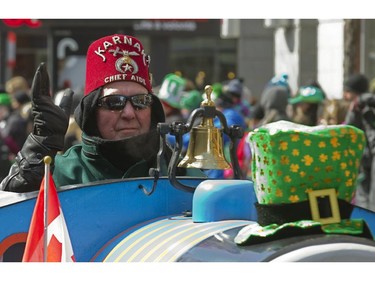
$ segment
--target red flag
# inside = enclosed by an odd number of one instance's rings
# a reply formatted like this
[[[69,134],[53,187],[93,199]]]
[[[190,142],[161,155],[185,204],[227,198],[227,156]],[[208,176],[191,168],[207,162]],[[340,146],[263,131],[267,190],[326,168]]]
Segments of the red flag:
[[[39,194],[36,203],[30,225],[22,262],[41,262],[45,261],[50,262],[75,262],[75,259],[69,235],[58,197],[55,184],[52,177],[51,173],[47,172],[42,181]],[[46,212],[44,211],[45,185],[46,175],[49,182],[47,196],[47,207]],[[45,233],[44,218],[45,212],[47,215],[47,250],[45,253]],[[47,255],[46,260],[44,256],[46,253]]]

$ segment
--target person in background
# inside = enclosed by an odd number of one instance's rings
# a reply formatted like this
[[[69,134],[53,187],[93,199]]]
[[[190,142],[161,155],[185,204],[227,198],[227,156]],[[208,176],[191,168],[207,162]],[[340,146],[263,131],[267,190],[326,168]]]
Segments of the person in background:
[[[56,186],[87,183],[111,179],[134,178],[149,176],[149,168],[155,168],[159,149],[159,137],[157,133],[157,123],[165,121],[165,115],[160,100],[152,91],[151,74],[149,70],[150,58],[137,38],[122,34],[113,34],[98,39],[88,47],[86,59],[86,77],[84,95],[74,113],[75,119],[82,131],[82,143],[72,146],[63,154],[57,153],[63,150],[66,131],[68,127],[73,93],[71,89],[66,89],[59,105],[55,105],[51,97],[49,79],[45,63],[41,63],[36,71],[31,88],[33,121],[33,128],[10,170],[8,175],[0,184],[0,190],[15,192],[26,192],[38,190],[44,174],[44,165],[43,158],[48,155],[54,160],[50,166]],[[160,175],[165,175],[172,151],[168,149],[162,159]],[[204,175],[199,169],[184,169],[180,168],[175,175]]]
[[[202,94],[197,90],[192,90],[187,92],[182,96],[181,103],[181,112],[185,121],[188,119],[190,115],[195,109],[200,107],[203,100]]]
[[[319,88],[315,86],[303,86],[298,89],[296,96],[288,99],[289,104],[293,105],[294,113],[292,117],[292,121],[299,124],[310,126],[314,126],[319,124],[321,108],[323,102],[325,97],[323,91]]]
[[[82,136],[82,131],[75,120],[74,115],[74,111],[79,104],[79,103],[83,96],[83,91],[78,91],[80,92],[74,92],[72,106],[70,113],[68,129],[65,135],[64,148],[62,152],[64,152],[68,150],[73,145],[81,143],[82,139],[81,134]],[[64,95],[64,90],[61,90],[56,93],[54,100],[55,105],[56,105],[60,104],[61,100]]]
[[[185,92],[185,88],[187,81],[183,78],[173,73],[168,73],[164,78],[159,90],[157,94],[162,104],[166,117],[166,123],[171,123],[177,121],[183,121],[184,119],[181,111],[182,107],[181,104],[181,100]]]
[[[184,115],[182,100],[187,94],[186,89],[188,84],[188,80],[174,73],[170,73],[165,76],[161,85],[157,93],[163,107],[166,116],[165,121],[166,123],[171,124],[174,122],[185,122],[188,116]],[[166,137],[168,144],[174,147],[176,141],[174,136],[168,133]],[[185,152],[187,148],[189,138],[185,133],[182,151]]]
[[[12,95],[18,92],[25,92],[28,94],[29,94],[30,88],[29,89],[29,84],[26,79],[22,76],[15,76],[7,81],[6,80],[5,88],[6,92],[11,95]]]
[[[11,99],[9,95],[4,89],[0,88],[0,180],[2,180],[7,174],[12,163],[13,154],[12,154],[8,145],[6,141],[1,134],[2,130],[6,125],[7,118],[9,117],[11,110]]]
[[[223,85],[222,92],[222,93],[226,95],[226,98],[231,100],[232,107],[238,112],[242,115],[245,120],[246,124],[247,123],[250,115],[251,105],[249,101],[249,99],[244,97],[245,87],[243,83],[243,79],[233,79],[228,82],[228,83]]]
[[[345,123],[355,125],[359,127],[361,126],[362,117],[361,115],[359,103],[360,103],[360,96],[364,94],[369,92],[369,82],[367,77],[363,74],[354,74],[350,76],[344,81],[343,90],[343,99],[350,102],[350,105],[348,109],[348,112],[345,119]]]
[[[275,86],[280,86],[285,87],[288,93],[289,97],[291,96],[291,89],[289,83],[289,75],[285,73],[281,73],[280,75],[276,75],[271,78],[267,83],[265,88],[267,88]]]
[[[7,118],[10,116],[12,107],[11,105],[12,103],[10,95],[3,89],[0,88],[0,128],[4,128],[5,127]]]
[[[344,124],[345,118],[348,111],[349,106],[349,102],[343,99],[330,99],[326,98],[323,103],[321,117],[319,123],[319,124],[328,125]]]
[[[288,100],[290,97],[290,88],[286,78],[283,76],[281,80],[276,80],[274,76],[269,83],[268,83],[263,91],[260,99],[259,104],[263,112],[263,118],[258,122],[258,126],[261,126],[273,122],[281,120],[291,121],[287,111],[288,104]]]
[[[357,187],[354,204],[375,211],[375,165],[374,161],[375,149],[375,97],[374,93],[369,93],[369,82],[367,77],[364,74],[358,73],[350,76],[344,81],[343,93],[344,99],[350,102],[349,108],[345,120],[345,124],[354,126],[364,131],[367,141],[364,150],[360,165],[360,169],[357,182]]]
[[[212,101],[216,102],[216,100],[220,97],[223,92],[223,86],[221,82],[216,82],[212,84],[212,92],[211,97]],[[205,98],[205,95],[204,96]]]
[[[10,152],[13,156],[12,158],[16,157],[15,156],[22,147],[26,139],[30,129],[29,125],[30,121],[29,115],[25,114],[22,110],[24,106],[27,106],[30,101],[30,98],[26,92],[18,92],[11,95],[9,95],[10,100],[10,104],[8,106],[8,112],[6,116],[2,118],[2,123],[0,131],[1,136],[4,141],[8,146]]]
[[[28,124],[27,125],[27,129],[28,133],[30,133],[32,129],[32,115],[31,111],[32,107],[30,94],[27,90],[27,92],[22,91],[20,92],[16,92],[16,93],[12,95],[12,108],[17,111],[19,112],[23,119],[27,120]]]
[[[264,113],[262,108],[259,103],[255,103],[251,109],[250,116],[248,124],[248,129],[244,133],[243,137],[239,140],[237,150],[237,156],[243,177],[251,180],[252,177],[251,168],[252,155],[249,143],[248,142],[248,134],[252,131],[257,128],[259,123],[264,117]]]
[[[252,108],[250,115],[249,126],[249,130],[253,130],[257,128],[259,124],[259,123],[264,117],[264,113],[263,109],[258,102],[257,104],[256,102]]]

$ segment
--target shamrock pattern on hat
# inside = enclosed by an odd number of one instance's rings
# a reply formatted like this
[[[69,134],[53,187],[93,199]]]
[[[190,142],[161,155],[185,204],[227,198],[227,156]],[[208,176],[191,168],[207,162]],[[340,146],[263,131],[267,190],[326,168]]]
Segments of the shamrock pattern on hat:
[[[359,165],[365,143],[365,137],[363,131],[348,125],[340,125],[318,126],[313,127],[301,125],[286,121],[278,121],[256,129],[247,136],[252,152],[252,175],[258,203],[265,204],[295,203],[308,200],[308,191],[334,188],[338,198],[350,202],[354,195]]]

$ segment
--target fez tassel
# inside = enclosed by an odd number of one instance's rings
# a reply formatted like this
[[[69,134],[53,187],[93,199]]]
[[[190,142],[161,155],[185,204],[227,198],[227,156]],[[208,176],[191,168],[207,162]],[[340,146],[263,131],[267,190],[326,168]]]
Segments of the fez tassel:
[[[41,183],[39,194],[37,198],[29,229],[24,253],[22,261],[25,262],[75,262],[74,254],[68,231],[58,197],[55,184],[49,169],[50,161],[45,160],[45,175]]]

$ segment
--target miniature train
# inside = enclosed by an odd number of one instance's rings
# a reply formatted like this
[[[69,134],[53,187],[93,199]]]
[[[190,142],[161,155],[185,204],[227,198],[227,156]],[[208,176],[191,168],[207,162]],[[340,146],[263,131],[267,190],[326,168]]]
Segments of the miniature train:
[[[363,132],[351,127],[337,125],[309,127],[281,121],[259,128],[249,135],[249,142],[252,147],[252,164],[253,180],[240,178],[235,142],[244,135],[237,126],[228,127],[224,115],[215,109],[207,91],[208,101],[203,101],[201,107],[192,112],[187,123],[158,124],[161,144],[158,158],[163,154],[167,133],[177,137],[167,175],[159,176],[160,157],[156,168],[150,170],[150,177],[113,180],[59,187],[58,195],[77,262],[235,262],[288,261],[375,261],[375,242],[372,235],[375,231],[375,213],[351,204],[351,199],[354,194],[356,175],[364,142]],[[32,215],[38,192],[25,193],[0,192],[0,259],[4,262],[21,261]],[[204,177],[188,177],[176,176],[176,169],[182,147],[182,136],[191,131],[198,137],[192,141],[201,151],[194,147],[185,154],[198,162],[197,168],[215,169],[220,159],[224,161],[221,148],[223,132],[229,136],[232,142],[230,154],[235,179],[215,179]],[[323,205],[330,207],[331,215],[321,216],[318,197],[329,198]],[[265,213],[275,217],[275,221],[279,221],[279,212],[293,220],[262,223]],[[220,131],[212,125],[215,117],[219,118],[223,127]],[[200,162],[206,155],[211,156],[208,167]],[[192,128],[197,118],[202,118],[201,126]],[[190,158],[183,163],[195,167]],[[346,206],[347,211],[341,216],[341,206]],[[300,210],[307,211],[307,215],[299,216]]]

